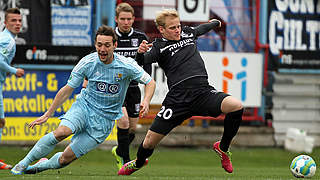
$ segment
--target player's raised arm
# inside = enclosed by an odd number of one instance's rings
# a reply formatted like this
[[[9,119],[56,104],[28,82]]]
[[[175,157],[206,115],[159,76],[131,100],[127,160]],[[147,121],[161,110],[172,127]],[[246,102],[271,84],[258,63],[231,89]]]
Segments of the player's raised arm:
[[[59,90],[54,99],[53,102],[47,111],[40,117],[34,121],[29,124],[29,127],[32,128],[36,125],[40,125],[46,122],[51,115],[55,112],[57,108],[61,106],[70,96],[74,90],[75,89],[67,85],[64,86],[64,87]]]
[[[204,34],[215,28],[217,28],[221,27],[221,21],[217,19],[212,19],[210,20],[209,21],[209,22],[204,24],[200,24],[200,25],[194,28],[196,32],[196,35],[199,36],[203,35]]]

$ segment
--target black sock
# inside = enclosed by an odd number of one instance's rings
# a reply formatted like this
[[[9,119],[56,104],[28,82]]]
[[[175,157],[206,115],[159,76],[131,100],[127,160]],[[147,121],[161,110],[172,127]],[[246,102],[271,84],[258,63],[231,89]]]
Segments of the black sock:
[[[129,133],[129,146],[131,144],[135,137],[135,133],[134,132],[130,132],[132,133]]]
[[[136,167],[139,168],[143,166],[147,158],[151,156],[153,153],[154,149],[147,149],[143,148],[143,142],[142,142],[139,147],[137,154],[137,156]]]
[[[237,133],[241,123],[242,119],[243,109],[240,110],[226,114],[224,121],[224,130],[222,138],[220,144],[220,149],[225,152],[227,152],[233,138]]]
[[[129,129],[122,129],[118,127],[117,130],[118,148],[117,146],[116,153],[123,158],[124,162],[125,163],[130,161],[129,150]]]

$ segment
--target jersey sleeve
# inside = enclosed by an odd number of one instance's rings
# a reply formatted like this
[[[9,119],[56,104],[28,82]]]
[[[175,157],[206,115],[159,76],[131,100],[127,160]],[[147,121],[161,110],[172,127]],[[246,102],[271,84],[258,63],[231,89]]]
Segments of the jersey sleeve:
[[[9,57],[8,56],[14,46],[14,42],[9,38],[1,37],[3,38],[0,38],[0,70],[6,72],[8,72],[14,74],[16,73],[17,69],[11,66],[7,62],[9,61]]]
[[[0,70],[6,72],[8,72],[14,74],[17,72],[17,69],[9,65],[5,62],[5,58],[1,53],[0,56]]]
[[[144,71],[142,67],[138,65],[136,61],[132,60],[134,61],[132,62],[129,70],[131,79],[140,82],[138,83],[147,84],[151,81],[151,76],[146,72]]]
[[[217,21],[213,21],[208,23],[202,24],[201,24],[198,26],[192,28],[196,31],[195,32],[196,36],[200,36],[208,32],[214,28],[219,26],[219,22]]]
[[[68,80],[67,85],[68,85],[73,88],[75,88],[79,87],[82,83],[84,79],[84,78],[88,76],[87,73],[89,69],[91,63],[89,62],[84,58],[79,61],[79,62],[73,69]]]

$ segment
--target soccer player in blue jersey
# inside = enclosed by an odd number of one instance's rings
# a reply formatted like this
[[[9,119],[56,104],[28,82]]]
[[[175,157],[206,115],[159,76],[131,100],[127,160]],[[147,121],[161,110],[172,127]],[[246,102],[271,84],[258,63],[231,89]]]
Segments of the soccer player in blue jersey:
[[[3,100],[2,89],[4,83],[7,75],[9,73],[14,74],[18,77],[20,77],[24,75],[24,70],[20,68],[15,68],[11,66],[10,65],[15,55],[16,49],[15,37],[20,31],[22,24],[22,19],[19,8],[10,8],[5,11],[5,27],[4,31],[0,33],[0,143],[1,141],[1,137],[3,129],[5,125]],[[13,167],[12,166],[5,163],[1,160],[0,161],[0,169],[10,169]]]
[[[124,116],[117,120],[117,146],[114,146],[111,151],[115,158],[119,170],[125,163],[130,162],[129,147],[134,139],[139,116],[140,107],[141,95],[140,89],[137,81],[131,81],[128,88],[124,102],[122,108]],[[146,34],[137,30],[132,27],[135,19],[134,12],[134,8],[130,4],[126,3],[119,3],[116,8],[116,13],[115,20],[117,24],[115,31],[118,39],[117,42],[117,47],[115,50],[115,52],[126,57],[130,57],[135,58],[139,46],[144,40],[148,40]],[[143,66],[144,70],[150,74],[151,74],[151,64]],[[88,80],[84,80],[83,87],[85,88]],[[138,62],[143,62],[143,59],[134,59]]]
[[[147,115],[149,109],[149,105],[155,89],[155,81],[131,58],[127,58],[113,52],[117,46],[117,38],[113,28],[106,26],[101,26],[96,33],[95,42],[96,52],[90,54],[81,59],[72,71],[67,84],[59,90],[50,107],[42,116],[29,124],[29,127],[33,128],[46,122],[59,106],[72,94],[73,90],[82,84],[84,77],[88,77],[88,82],[87,87],[82,89],[76,100],[68,111],[64,115],[60,117],[61,122],[56,130],[42,137],[31,150],[11,171],[14,175],[21,174],[34,174],[49,169],[56,169],[64,167],[95,148],[105,140],[112,130],[114,125],[114,120],[123,116],[121,109],[127,89],[131,80],[135,80],[141,83],[145,84],[145,95],[141,105],[141,116]],[[54,148],[56,144],[72,134],[74,134],[70,143],[63,152],[58,152],[49,159],[41,159],[47,156]],[[35,165],[30,165],[33,161],[40,159]]]

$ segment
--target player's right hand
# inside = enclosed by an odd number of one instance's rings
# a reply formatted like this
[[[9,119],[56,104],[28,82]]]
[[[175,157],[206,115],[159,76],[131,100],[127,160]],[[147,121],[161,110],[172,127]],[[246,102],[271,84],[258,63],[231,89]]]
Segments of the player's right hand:
[[[140,104],[140,110],[139,115],[140,113],[140,118],[142,118],[146,116],[147,115],[149,111],[149,107],[150,105],[148,101],[142,101]]]
[[[23,69],[19,68],[17,68],[16,75],[18,77],[22,77],[24,74],[25,73]]]
[[[49,118],[50,117],[46,115],[42,115],[42,116],[32,122],[28,125],[30,129],[31,127],[33,129],[35,125],[40,125],[46,122]]]
[[[211,22],[217,22],[218,23],[218,27],[221,27],[222,24],[220,20],[216,19],[212,19],[208,21]]]
[[[144,53],[148,51],[151,46],[152,48],[152,44],[146,44],[149,43],[145,40],[143,40],[139,46],[138,51],[138,53]]]

